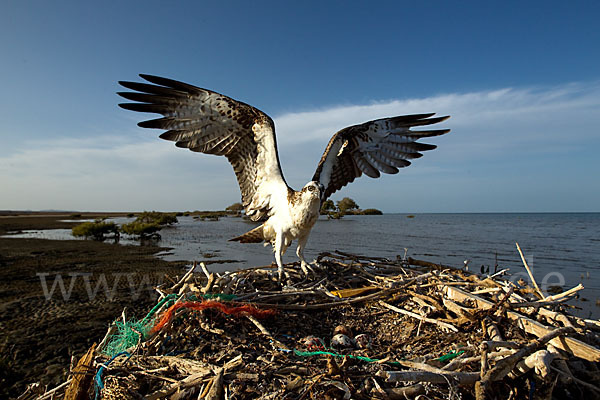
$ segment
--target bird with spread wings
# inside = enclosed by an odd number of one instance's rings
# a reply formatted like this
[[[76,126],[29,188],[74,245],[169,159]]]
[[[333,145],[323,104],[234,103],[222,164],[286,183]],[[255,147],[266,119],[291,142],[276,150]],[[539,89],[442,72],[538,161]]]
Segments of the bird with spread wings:
[[[304,257],[304,249],[311,230],[319,216],[321,203],[334,193],[364,174],[372,178],[380,177],[380,172],[395,174],[401,168],[412,164],[409,160],[421,157],[423,151],[435,149],[435,145],[420,143],[418,139],[446,134],[450,129],[434,129],[410,130],[415,127],[432,125],[446,120],[449,116],[433,117],[434,113],[399,116],[379,119],[347,127],[335,133],[329,142],[311,180],[298,192],[288,186],[283,176],[278,155],[274,122],[267,114],[249,105],[213,91],[165,78],[142,74],[140,76],[149,83],[120,81],[121,85],[133,92],[118,92],[120,96],[134,102],[119,104],[122,108],[135,111],[162,114],[162,118],[140,122],[138,126],[165,130],[159,138],[175,142],[176,146],[196,152],[225,156],[232,166],[240,188],[243,207],[247,216],[263,223],[254,229],[231,240],[247,243],[269,242],[273,247],[280,281],[284,273],[281,257],[293,240],[297,240],[297,252],[303,273],[308,274],[311,267]]]

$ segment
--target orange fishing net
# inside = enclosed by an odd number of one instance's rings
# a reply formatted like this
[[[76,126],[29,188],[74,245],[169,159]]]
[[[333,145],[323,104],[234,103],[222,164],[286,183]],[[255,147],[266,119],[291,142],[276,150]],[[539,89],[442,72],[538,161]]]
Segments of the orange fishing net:
[[[276,310],[272,310],[268,309],[264,310],[249,304],[245,304],[240,306],[234,306],[226,305],[220,302],[211,300],[207,300],[200,302],[193,301],[176,303],[167,309],[161,316],[159,320],[149,333],[154,333],[160,330],[172,320],[176,311],[183,308],[193,310],[199,311],[207,309],[216,309],[226,314],[238,316],[242,314],[249,314],[257,318],[266,318],[276,314]]]

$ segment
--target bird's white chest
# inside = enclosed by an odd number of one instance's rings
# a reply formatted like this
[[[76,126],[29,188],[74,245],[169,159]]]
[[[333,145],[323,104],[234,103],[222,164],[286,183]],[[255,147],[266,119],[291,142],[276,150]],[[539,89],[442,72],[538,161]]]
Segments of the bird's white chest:
[[[294,238],[308,232],[314,225],[319,215],[319,201],[314,202],[306,204],[307,203],[300,204],[299,206],[291,208],[291,213],[292,225],[297,231],[293,232]]]
[[[317,197],[316,199],[299,199],[295,202],[286,202],[286,206],[278,209],[269,219],[266,224],[268,228],[267,231],[273,235],[273,240],[277,231],[281,231],[287,242],[297,239],[298,237],[307,235],[318,219],[320,206],[320,202]]]

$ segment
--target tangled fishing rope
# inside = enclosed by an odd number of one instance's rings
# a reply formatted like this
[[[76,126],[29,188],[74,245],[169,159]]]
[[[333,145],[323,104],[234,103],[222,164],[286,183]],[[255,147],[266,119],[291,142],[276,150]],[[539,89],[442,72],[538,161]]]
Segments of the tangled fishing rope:
[[[229,315],[238,316],[244,314],[248,314],[258,318],[266,318],[276,314],[276,310],[263,310],[249,304],[245,304],[240,306],[229,306],[217,301],[210,300],[206,300],[201,302],[187,302],[177,303],[173,305],[166,311],[162,315],[160,319],[150,331],[151,334],[157,332],[172,320],[176,311],[183,308],[191,310],[200,311],[207,309],[215,309]]]
[[[127,350],[160,330],[172,320],[177,310],[184,309],[199,311],[207,309],[215,309],[225,314],[230,315],[238,316],[242,314],[248,314],[258,318],[265,318],[275,315],[276,310],[263,310],[249,304],[245,304],[237,306],[228,305],[212,299],[217,299],[227,301],[235,300],[236,295],[218,294],[206,294],[198,297],[194,296],[188,297],[187,301],[181,302],[177,302],[179,296],[176,294],[169,294],[159,301],[148,313],[144,318],[138,321],[136,320],[122,321],[118,320],[114,322],[116,331],[101,351],[104,354],[110,357]],[[155,314],[165,306],[169,308],[165,311],[158,316]],[[197,301],[199,298],[204,300]]]

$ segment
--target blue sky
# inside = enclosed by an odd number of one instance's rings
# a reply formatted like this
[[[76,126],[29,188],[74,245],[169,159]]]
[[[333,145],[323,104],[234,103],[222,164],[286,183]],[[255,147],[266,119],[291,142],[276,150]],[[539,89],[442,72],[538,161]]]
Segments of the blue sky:
[[[351,196],[363,207],[376,207],[388,212],[600,211],[599,161],[596,153],[600,145],[600,30],[597,23],[600,3],[594,2],[241,2],[58,2],[6,1],[0,5],[0,38],[2,85],[0,92],[0,209],[139,210],[143,209],[174,210],[217,209],[240,200],[235,178],[225,159],[187,152],[157,138],[159,131],[143,130],[135,125],[144,116],[118,108],[118,80],[136,80],[138,72],[162,75],[209,88],[254,105],[275,118],[284,174],[289,184],[297,189],[310,179],[327,141],[334,132],[348,125],[386,116],[427,112],[453,115],[445,124],[453,133],[430,141],[440,146],[397,174],[377,180],[362,178],[333,197]]]

